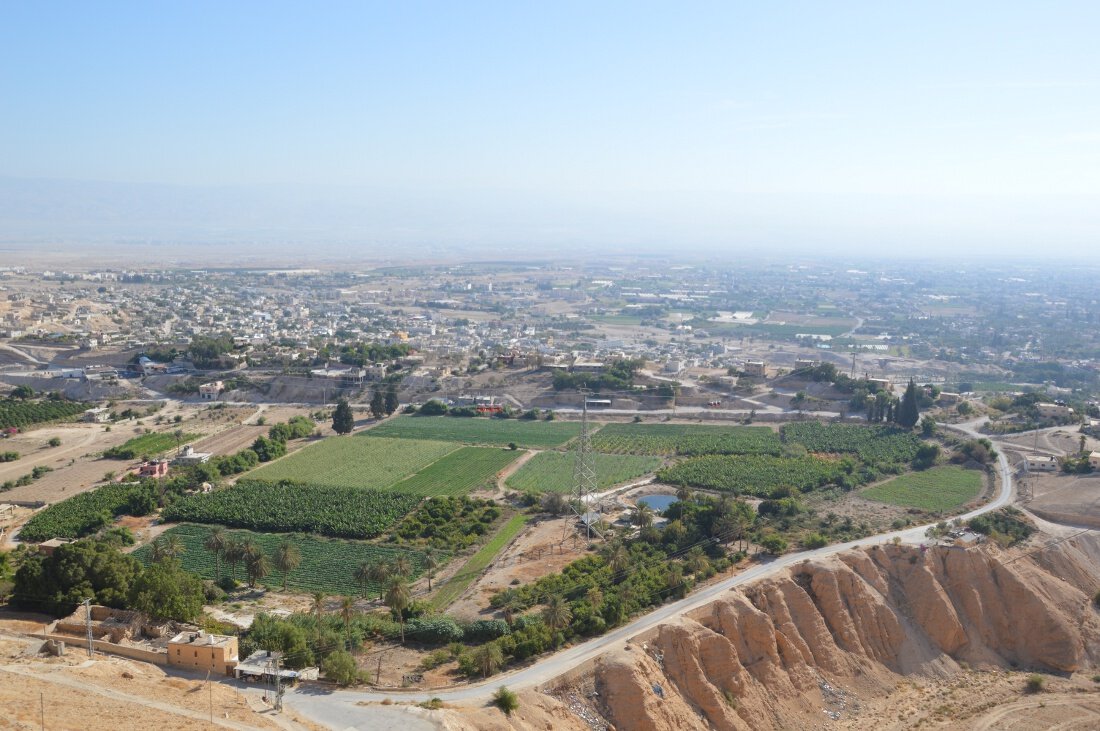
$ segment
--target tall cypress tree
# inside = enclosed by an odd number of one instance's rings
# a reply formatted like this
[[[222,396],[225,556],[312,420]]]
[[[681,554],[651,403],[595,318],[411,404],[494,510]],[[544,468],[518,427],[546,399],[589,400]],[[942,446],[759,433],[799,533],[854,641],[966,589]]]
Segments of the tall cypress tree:
[[[354,428],[354,417],[349,403],[345,400],[338,401],[333,417],[333,430],[338,434],[346,434],[351,432]]]
[[[913,380],[911,379],[907,387],[901,402],[897,410],[896,418],[896,422],[900,425],[906,428],[912,428],[919,422],[919,411],[917,389]]]
[[[380,389],[375,389],[369,406],[373,417],[379,419],[386,415],[384,395]]]

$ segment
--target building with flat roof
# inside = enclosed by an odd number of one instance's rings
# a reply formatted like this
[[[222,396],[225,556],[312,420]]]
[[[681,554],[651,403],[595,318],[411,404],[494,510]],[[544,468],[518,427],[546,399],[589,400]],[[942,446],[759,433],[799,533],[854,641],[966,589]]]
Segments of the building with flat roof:
[[[111,411],[106,407],[99,407],[86,410],[83,414],[83,421],[87,423],[105,423],[110,421]]]
[[[234,636],[212,634],[200,630],[180,632],[168,642],[168,664],[193,670],[206,671],[226,676],[234,674],[234,670],[239,663],[238,638]]]
[[[171,463],[182,466],[188,466],[207,463],[213,454],[211,453],[196,452],[190,445],[184,447],[182,451]]]
[[[199,397],[203,400],[217,400],[218,396],[225,390],[224,381],[219,380],[210,383],[199,385]]]

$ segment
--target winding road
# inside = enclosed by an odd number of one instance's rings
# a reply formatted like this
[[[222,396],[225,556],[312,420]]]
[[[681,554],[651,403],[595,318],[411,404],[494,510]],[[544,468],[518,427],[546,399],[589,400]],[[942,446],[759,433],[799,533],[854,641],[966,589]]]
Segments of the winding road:
[[[657,626],[707,604],[733,589],[763,578],[803,561],[823,558],[860,546],[889,543],[898,538],[903,542],[917,544],[927,541],[926,531],[933,523],[813,550],[788,554],[757,565],[737,575],[706,587],[679,601],[664,605],[607,634],[570,647],[526,667],[503,673],[485,681],[448,689],[405,691],[398,689],[383,691],[338,690],[321,693],[316,687],[296,688],[287,693],[285,702],[303,715],[336,728],[371,728],[370,710],[356,704],[378,702],[386,699],[419,702],[435,698],[454,703],[485,702],[501,684],[513,689],[536,688],[573,669]],[[1010,504],[1014,493],[1011,467],[1002,450],[998,450],[999,491],[990,502],[958,518],[964,521]],[[975,422],[958,425],[940,425],[972,437],[979,436]]]

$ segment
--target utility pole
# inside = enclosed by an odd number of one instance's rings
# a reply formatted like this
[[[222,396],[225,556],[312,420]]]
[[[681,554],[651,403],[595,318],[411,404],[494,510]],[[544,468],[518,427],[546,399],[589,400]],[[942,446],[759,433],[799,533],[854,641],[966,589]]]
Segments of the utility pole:
[[[275,703],[274,707],[276,711],[281,711],[282,707],[282,698],[283,690],[281,686],[280,657],[276,656],[275,659]]]
[[[92,631],[91,604],[90,605],[91,599],[87,598],[82,602],[86,610],[86,631],[88,648],[88,654],[89,658],[93,658],[94,652]]]
[[[45,731],[44,712],[44,692],[40,691],[40,723],[41,731]]]
[[[212,686],[210,683],[210,671],[208,670],[206,678],[206,683],[208,688],[209,694],[209,721],[212,726],[213,724],[213,701],[212,692],[213,694]]]

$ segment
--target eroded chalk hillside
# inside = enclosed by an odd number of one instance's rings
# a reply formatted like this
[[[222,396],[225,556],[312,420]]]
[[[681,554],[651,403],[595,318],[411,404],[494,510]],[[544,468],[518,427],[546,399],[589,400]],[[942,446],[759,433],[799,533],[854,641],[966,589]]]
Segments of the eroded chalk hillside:
[[[947,680],[965,669],[1034,669],[1066,674],[1095,668],[1100,662],[1100,617],[1090,598],[1100,585],[1100,543],[1092,536],[1047,546],[1033,541],[1026,551],[1004,552],[990,545],[971,549],[880,546],[797,565],[784,575],[759,582],[663,626],[640,642],[614,649],[599,659],[588,674],[563,683],[553,699],[538,693],[524,693],[524,708],[512,720],[479,711],[477,728],[613,728],[623,730],[821,728],[836,722],[871,720],[868,704],[889,697],[903,677]]]

